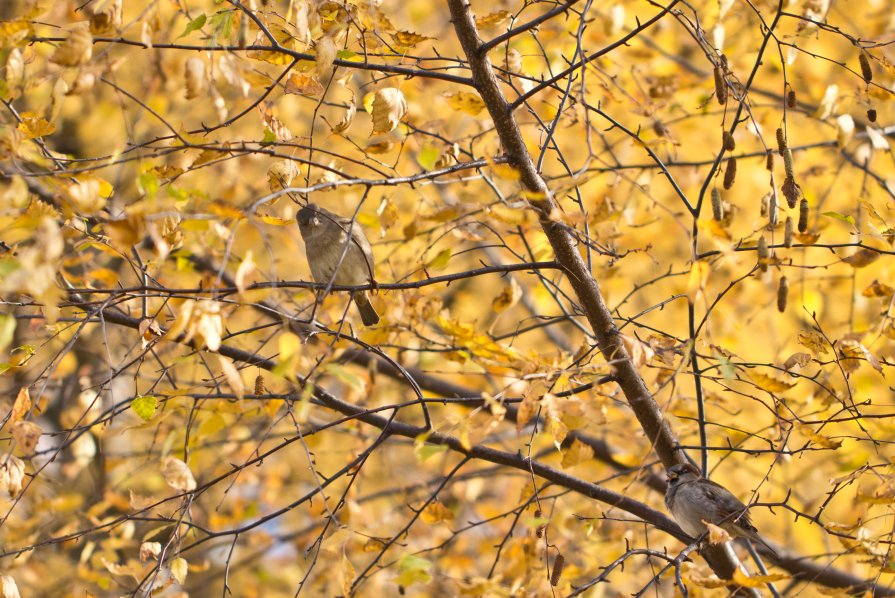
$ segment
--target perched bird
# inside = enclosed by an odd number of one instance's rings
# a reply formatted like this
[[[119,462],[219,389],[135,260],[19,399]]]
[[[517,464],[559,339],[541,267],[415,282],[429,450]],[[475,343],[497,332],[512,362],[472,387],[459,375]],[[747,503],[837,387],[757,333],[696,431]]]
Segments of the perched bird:
[[[373,282],[373,259],[371,247],[360,225],[351,219],[341,217],[310,202],[297,213],[298,226],[306,246],[306,255],[313,278],[318,283],[341,285],[361,285]],[[372,326],[379,322],[380,318],[370,302],[365,291],[354,291],[352,296],[365,326]]]
[[[777,553],[760,535],[749,519],[746,506],[728,490],[722,486],[703,477],[698,469],[690,463],[675,464],[667,470],[668,484],[665,497],[665,503],[679,525],[690,536],[698,538],[707,532],[706,522],[713,524],[724,530],[733,537],[744,537],[755,541],[766,547],[775,558],[779,558]]]

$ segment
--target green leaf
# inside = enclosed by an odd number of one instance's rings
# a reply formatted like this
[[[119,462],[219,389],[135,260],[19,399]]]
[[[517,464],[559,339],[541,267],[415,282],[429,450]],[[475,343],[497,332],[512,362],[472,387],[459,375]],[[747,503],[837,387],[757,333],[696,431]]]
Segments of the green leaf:
[[[211,20],[211,25],[214,31],[216,38],[220,38],[224,41],[228,41],[232,33],[232,26],[233,22],[232,11],[223,11],[215,14]]]
[[[0,352],[4,351],[7,347],[11,344],[16,327],[16,320],[14,316],[10,314],[0,314]]]
[[[441,150],[433,145],[426,145],[419,153],[417,157],[417,161],[422,168],[426,170],[433,170],[441,154]]]
[[[175,39],[179,39],[188,35],[192,32],[197,30],[204,26],[206,22],[207,18],[205,14],[203,14],[188,23],[182,34]]]
[[[416,437],[414,441],[414,448],[417,459],[420,463],[437,454],[445,452],[448,447],[444,445],[428,444],[427,440],[430,434],[427,432]]]
[[[155,196],[159,188],[159,183],[157,177],[151,172],[142,173],[138,178],[138,188],[141,189],[146,196],[151,197]]]
[[[131,407],[136,414],[145,421],[150,421],[156,412],[158,402],[155,396],[148,395],[146,396],[139,396],[134,399],[131,405]]]
[[[355,52],[346,49],[342,49],[337,52],[337,58],[344,60],[350,60],[358,56]]]
[[[833,211],[823,212],[823,215],[832,218],[837,219],[844,222],[849,224],[854,227],[855,225],[855,221],[853,217],[846,215]]]
[[[427,267],[433,269],[440,269],[445,267],[448,263],[451,257],[451,249],[445,249],[438,253],[431,261],[426,264]]]
[[[415,583],[420,583],[425,584],[432,580],[432,576],[429,570],[432,566],[432,562],[415,555],[408,554],[401,557],[398,562],[399,575],[395,581],[401,586],[406,588]]]
[[[261,143],[263,145],[269,145],[276,142],[276,134],[268,128],[266,128]]]

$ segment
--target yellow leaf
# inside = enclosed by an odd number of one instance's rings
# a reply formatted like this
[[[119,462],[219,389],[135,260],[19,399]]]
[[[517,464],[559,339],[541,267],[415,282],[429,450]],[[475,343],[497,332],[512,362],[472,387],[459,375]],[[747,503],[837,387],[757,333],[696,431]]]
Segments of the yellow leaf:
[[[485,107],[484,103],[478,94],[470,92],[458,92],[456,93],[446,94],[446,100],[449,106],[454,110],[462,111],[473,116],[478,115]]]
[[[312,96],[316,97],[322,95],[325,89],[321,83],[315,78],[301,73],[293,73],[287,80],[284,88],[285,93]]]
[[[11,48],[17,46],[24,45],[27,39],[33,35],[33,29],[31,25],[28,21],[21,20],[19,21],[0,21],[0,48]]]
[[[710,544],[721,544],[731,540],[731,536],[727,531],[720,527],[707,521],[703,521],[707,528],[709,536],[708,536]]]
[[[792,388],[796,385],[796,382],[789,382],[778,380],[769,376],[756,371],[749,371],[748,374],[749,378],[760,388],[768,392],[773,393],[783,392]]]
[[[862,295],[865,297],[882,297],[889,298],[895,293],[895,289],[883,283],[881,283],[877,280],[874,280],[873,283],[862,291]]]
[[[576,438],[571,445],[563,452],[562,456],[561,467],[565,469],[579,464],[593,458],[594,454],[593,448],[583,443]]]
[[[814,443],[824,448],[833,449],[839,449],[844,441],[840,439],[835,439],[816,433],[809,425],[797,425],[796,428],[798,432]]]
[[[450,260],[452,253],[451,249],[444,249],[438,253],[435,257],[426,264],[427,268],[435,269],[435,270],[444,268]]]
[[[503,23],[510,18],[511,14],[505,10],[501,10],[486,15],[482,17],[476,17],[475,21],[478,28],[481,29],[493,28]]]
[[[91,59],[93,47],[93,37],[88,29],[79,25],[77,29],[72,30],[64,43],[58,47],[49,60],[61,66],[72,67],[83,65]]]
[[[420,514],[420,517],[423,522],[431,525],[446,521],[451,521],[454,517],[453,511],[440,502],[436,500],[427,505]]]
[[[10,416],[9,421],[14,422],[21,420],[28,414],[32,406],[32,402],[30,397],[30,393],[28,387],[21,387],[15,400]]]
[[[398,31],[390,34],[398,47],[398,50],[405,51],[413,48],[420,43],[434,38],[421,35],[408,31]]]
[[[686,293],[691,304],[695,302],[697,297],[703,290],[707,281],[710,271],[710,265],[705,262],[694,262],[691,268],[687,284]]]
[[[227,384],[238,399],[243,399],[245,394],[245,385],[239,372],[231,360],[224,356],[219,354],[218,357],[222,372]]]
[[[22,121],[18,124],[17,129],[26,135],[27,140],[50,135],[56,131],[56,125],[48,121],[34,112],[24,112],[20,114]]]
[[[175,558],[170,563],[170,569],[172,577],[178,584],[184,584],[188,571],[188,562],[183,558]]]
[[[735,569],[733,576],[733,581],[740,586],[751,588],[757,588],[762,587],[769,583],[790,579],[790,575],[782,573],[776,573],[764,575],[746,575],[739,569]]]
[[[375,92],[369,111],[373,120],[373,129],[370,136],[387,133],[395,129],[398,125],[402,117],[406,114],[408,107],[406,100],[400,90],[396,88],[384,88]]]
[[[496,313],[500,313],[513,306],[519,301],[522,295],[522,290],[518,283],[511,277],[509,283],[505,285],[502,291],[492,302],[492,308]]]
[[[801,330],[798,334],[798,343],[808,348],[815,354],[825,354],[829,353],[830,349],[829,345],[823,335],[815,331],[805,330]]]

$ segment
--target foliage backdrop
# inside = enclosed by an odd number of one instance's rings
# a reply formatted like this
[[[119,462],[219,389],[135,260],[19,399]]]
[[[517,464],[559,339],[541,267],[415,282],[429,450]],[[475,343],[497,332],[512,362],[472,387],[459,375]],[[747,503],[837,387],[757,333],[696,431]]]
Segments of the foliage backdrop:
[[[0,7],[0,385],[1,595],[264,595],[522,595],[726,594],[731,561],[715,552],[682,558],[687,539],[663,511],[664,468],[688,455],[753,507],[755,524],[785,555],[761,576],[751,560],[739,584],[788,593],[855,590],[891,594],[895,480],[892,464],[895,173],[891,148],[894,7],[891,1],[495,1],[134,0],[6,1]],[[344,294],[312,284],[294,214],[308,200],[361,223],[374,248],[380,326],[364,329]]]

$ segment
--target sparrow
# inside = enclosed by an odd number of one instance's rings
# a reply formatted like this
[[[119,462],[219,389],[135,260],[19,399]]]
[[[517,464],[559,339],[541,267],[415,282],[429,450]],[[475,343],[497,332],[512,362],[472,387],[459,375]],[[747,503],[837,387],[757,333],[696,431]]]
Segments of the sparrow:
[[[695,538],[701,538],[708,530],[705,521],[721,528],[733,537],[743,537],[757,542],[766,548],[778,560],[779,554],[761,537],[749,518],[746,505],[727,489],[716,483],[703,477],[698,469],[690,463],[675,464],[666,471],[668,484],[665,496],[665,504],[683,531]]]
[[[313,279],[319,283],[342,285],[359,285],[371,283],[373,279],[373,257],[371,247],[360,225],[352,219],[341,217],[312,203],[308,203],[305,207],[301,208],[296,217],[300,232],[305,243],[307,259]],[[374,326],[381,319],[371,304],[365,291],[353,291],[352,297],[360,313],[364,326]]]

